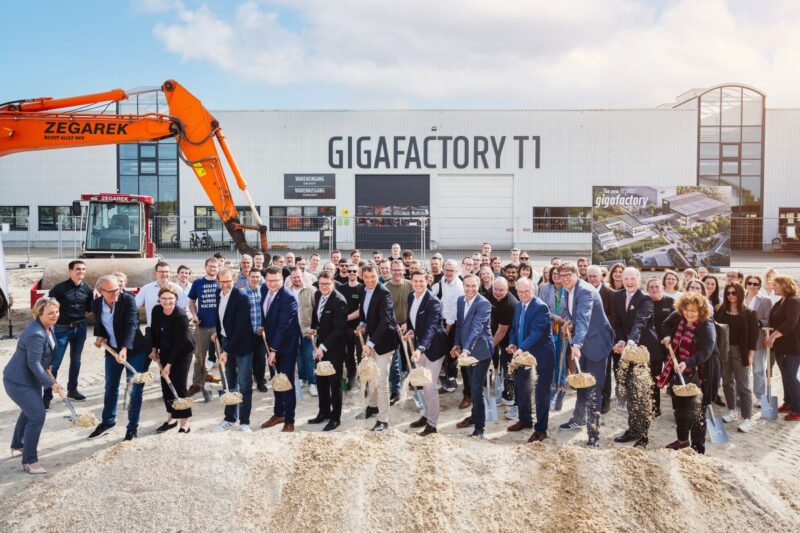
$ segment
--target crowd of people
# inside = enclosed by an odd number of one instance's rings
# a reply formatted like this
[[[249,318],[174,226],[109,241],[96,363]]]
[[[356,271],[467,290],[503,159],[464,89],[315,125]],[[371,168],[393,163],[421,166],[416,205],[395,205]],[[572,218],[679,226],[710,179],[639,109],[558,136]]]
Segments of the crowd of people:
[[[794,280],[771,269],[762,275],[729,270],[722,278],[698,268],[644,278],[639,270],[619,264],[605,268],[580,257],[574,264],[555,257],[539,273],[526,252],[513,248],[505,265],[486,242],[481,250],[458,261],[435,254],[426,265],[395,243],[387,257],[376,249],[368,259],[357,249],[346,255],[335,249],[325,260],[320,256],[273,255],[268,266],[262,254],[240,256],[238,271],[219,254],[206,260],[203,275],[191,281],[191,268],[179,265],[173,282],[171,266],[162,260],[155,265],[154,281],[130,293],[123,272],[101,274],[93,288],[84,282],[87,267],[80,259],[69,263],[69,278],[35,303],[32,323],[26,328],[4,373],[5,392],[22,409],[10,445],[28,473],[45,473],[37,455],[38,441],[54,392],[75,401],[86,401],[78,387],[82,349],[88,333],[87,317],[94,316],[94,345],[105,350],[105,391],[102,418],[88,437],[94,440],[115,426],[123,371],[126,375],[127,441],[137,437],[144,384],[130,378],[153,367],[160,376],[166,418],[156,431],[191,432],[192,403],[184,401],[200,394],[207,404],[216,383],[240,394],[242,402],[225,406],[215,432],[250,431],[254,391],[268,394],[270,379],[283,373],[292,383],[290,390],[274,390],[274,413],[260,427],[294,431],[298,388],[317,398],[318,414],[306,422],[331,432],[341,425],[343,393],[359,391],[367,405],[358,418],[374,419],[373,432],[389,428],[391,408],[403,397],[407,373],[419,365],[433,378],[413,396],[421,418],[409,424],[424,436],[438,432],[441,394],[462,393],[459,408],[470,413],[456,424],[483,439],[488,409],[504,406],[510,432],[533,430],[529,443],[547,439],[550,410],[561,410],[568,374],[591,374],[593,385],[578,388],[574,411],[560,431],[587,430],[589,447],[599,447],[603,415],[615,404],[628,412],[628,429],[613,441],[647,448],[649,424],[661,414],[661,396],[666,390],[674,409],[677,439],[666,447],[673,449],[689,447],[704,454],[706,440],[704,411],[712,402],[727,408],[722,420],[748,433],[774,363],[779,364],[785,398],[779,410],[790,421],[800,421],[800,300]],[[365,392],[359,384],[359,365],[371,357],[378,377]],[[623,357],[629,347],[646,347],[649,360],[639,370]],[[66,391],[55,380],[69,346],[70,360]],[[703,394],[692,396],[675,395],[675,386],[693,383]],[[536,366],[514,365],[514,357],[527,353],[535,358]],[[317,363],[330,362],[334,374],[316,375]],[[643,378],[648,384],[644,395],[631,393]],[[139,324],[139,309],[145,309],[145,328]]]

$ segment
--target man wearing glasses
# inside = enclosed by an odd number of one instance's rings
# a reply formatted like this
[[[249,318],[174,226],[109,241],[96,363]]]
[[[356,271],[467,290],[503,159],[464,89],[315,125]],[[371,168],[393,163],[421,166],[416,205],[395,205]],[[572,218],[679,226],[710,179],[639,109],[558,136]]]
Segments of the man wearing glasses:
[[[154,272],[155,276],[155,281],[142,286],[136,297],[136,303],[138,308],[144,307],[146,312],[147,326],[145,336],[149,339],[149,329],[151,325],[152,309],[159,303],[158,294],[160,289],[166,285],[172,285],[178,293],[177,306],[186,309],[188,305],[188,297],[178,285],[170,281],[170,267],[168,263],[164,261],[160,261],[156,264]]]
[[[105,434],[116,425],[116,414],[121,376],[125,370],[129,380],[134,372],[127,370],[123,362],[127,361],[138,372],[143,372],[149,364],[148,351],[144,337],[139,329],[138,312],[134,296],[127,293],[121,293],[116,276],[107,274],[98,279],[95,287],[100,292],[101,296],[92,301],[91,308],[96,320],[94,331],[96,337],[95,344],[98,348],[105,344],[114,350],[117,355],[113,355],[109,350],[105,351],[105,383],[104,404],[101,422],[87,438],[93,439]],[[144,384],[132,384],[127,429],[124,440],[131,440],[136,437],[141,407]]]
[[[463,283],[457,274],[458,270],[457,263],[453,260],[447,260],[444,264],[444,277],[432,287],[432,291],[442,303],[442,315],[445,321],[445,325],[448,341],[447,352],[451,350],[454,344],[455,336],[455,326],[457,318],[457,306],[458,298],[464,295]],[[445,377],[440,392],[454,392],[457,388],[456,378],[458,371],[456,360],[448,357],[445,361]],[[465,390],[469,385],[465,382]]]
[[[347,313],[347,345],[344,360],[347,372],[347,390],[351,389],[355,380],[357,365],[360,360],[361,353],[360,344],[357,340],[355,330],[359,323],[359,307],[362,297],[361,290],[364,286],[359,282],[358,275],[358,268],[356,264],[346,263],[344,271],[347,276],[346,282],[339,284],[336,288],[345,298],[348,304]]]

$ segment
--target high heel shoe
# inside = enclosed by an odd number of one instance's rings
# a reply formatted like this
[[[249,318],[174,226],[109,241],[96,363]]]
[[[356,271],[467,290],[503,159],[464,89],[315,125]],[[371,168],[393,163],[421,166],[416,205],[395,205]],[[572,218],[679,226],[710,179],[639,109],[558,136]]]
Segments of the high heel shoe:
[[[24,471],[30,474],[46,474],[47,470],[41,466],[41,465],[37,467],[33,467],[32,465],[22,465]]]
[[[191,429],[190,427],[183,427],[178,430],[179,433],[183,433],[186,434],[190,433]]]
[[[11,458],[18,457],[16,456],[21,456],[23,453],[23,449],[21,448],[11,448]]]

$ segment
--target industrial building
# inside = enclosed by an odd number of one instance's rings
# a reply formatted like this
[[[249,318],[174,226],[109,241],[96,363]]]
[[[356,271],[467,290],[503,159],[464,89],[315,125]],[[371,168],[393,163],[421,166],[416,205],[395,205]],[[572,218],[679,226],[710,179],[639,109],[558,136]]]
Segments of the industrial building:
[[[532,250],[590,249],[592,186],[650,186],[658,199],[660,187],[683,185],[730,185],[733,191],[733,249],[758,249],[778,238],[796,237],[794,226],[800,214],[800,189],[795,184],[800,172],[800,109],[769,109],[763,92],[746,85],[728,84],[689,91],[672,103],[647,109],[505,110],[228,110],[214,111],[274,242],[317,243],[321,229],[332,223],[336,247],[384,247],[395,240],[424,238],[430,250],[468,248],[489,240],[496,248],[521,247]],[[10,231],[2,237],[10,246],[29,237],[39,245],[51,246],[73,226],[59,223],[73,201],[85,192],[119,192],[154,196],[157,208],[156,245],[188,240],[189,232],[219,228],[208,200],[192,169],[180,161],[174,141],[21,153],[0,158],[0,175],[4,190],[0,205],[0,222],[10,223]],[[119,113],[169,112],[162,100],[140,95],[118,105]],[[626,231],[635,234],[643,229],[627,220]],[[610,244],[614,233],[606,227],[602,238]],[[189,87],[202,100],[202,87]],[[236,198],[235,181],[228,176]]]

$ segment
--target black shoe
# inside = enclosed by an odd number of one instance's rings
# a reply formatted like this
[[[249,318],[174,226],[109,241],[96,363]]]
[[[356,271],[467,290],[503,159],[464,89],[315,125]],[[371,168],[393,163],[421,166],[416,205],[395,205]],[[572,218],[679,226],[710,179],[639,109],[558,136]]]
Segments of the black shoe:
[[[485,435],[484,431],[476,430],[474,430],[470,437],[480,439],[484,439]]]
[[[600,442],[598,437],[590,437],[587,442],[585,446],[592,448],[600,448]]]
[[[390,399],[390,406],[393,406],[400,401],[400,397],[399,394],[395,394],[397,395],[392,395]]]
[[[174,428],[177,427],[178,423],[176,421],[171,423],[165,422],[160,426],[156,429],[157,432],[162,433],[169,430]]]
[[[585,424],[584,425],[578,424],[578,423],[571,419],[569,421],[560,425],[559,428],[562,430],[568,431],[577,430],[581,429]]]
[[[73,390],[68,392],[67,397],[72,400],[77,402],[81,402],[86,401],[86,397],[76,390]]]
[[[646,449],[648,444],[648,439],[647,437],[643,437],[639,439],[638,439],[634,445],[633,447],[635,448],[639,448]]]
[[[44,407],[46,411],[50,409],[51,398],[45,398],[43,399]]]
[[[661,417],[662,416],[662,412],[659,410],[660,411],[655,411],[655,413],[653,415],[653,420],[654,420]]]
[[[415,428],[413,429],[421,428],[427,425],[427,418],[423,416],[419,419],[415,421],[410,424],[410,428]]]
[[[185,427],[187,428],[180,428],[178,432],[178,433],[182,433],[186,434],[190,433],[191,429],[190,427]]]
[[[261,384],[257,386],[257,391],[263,393],[267,393],[268,391],[266,384]]]
[[[371,431],[376,432],[380,432],[385,431],[389,429],[388,423],[377,421],[375,425],[372,429]]]
[[[380,410],[376,407],[371,407],[367,406],[365,412],[365,417],[363,418],[367,419],[378,414]]]
[[[619,443],[626,443],[635,441],[638,439],[629,431],[631,430],[626,430],[623,434],[614,438],[614,442]]]
[[[603,402],[600,412],[602,414],[607,414],[611,409],[610,404],[610,400],[607,400]]]
[[[317,416],[309,420],[308,421],[309,424],[319,424],[328,420],[330,420],[330,415],[328,415],[318,414]]]
[[[340,421],[336,420],[331,420],[324,426],[323,431],[330,431],[334,430],[340,426]]]
[[[101,436],[115,426],[111,425],[108,425],[101,422],[93,431],[89,436],[88,439],[94,439]]]
[[[124,439],[124,441],[129,441],[137,437],[137,429],[127,429]]]

